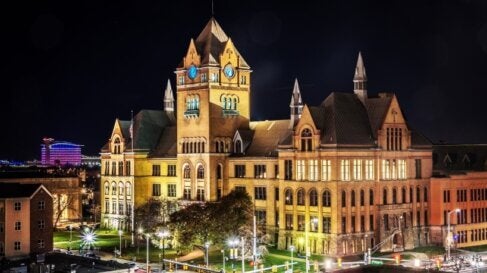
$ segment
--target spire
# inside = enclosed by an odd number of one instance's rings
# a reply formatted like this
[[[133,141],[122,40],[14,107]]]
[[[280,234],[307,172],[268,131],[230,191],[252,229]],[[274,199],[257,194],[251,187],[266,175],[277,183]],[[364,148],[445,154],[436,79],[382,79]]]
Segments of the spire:
[[[170,80],[168,79],[164,95],[164,110],[168,116],[171,120],[175,120],[174,115],[174,100],[172,88],[170,82]]]
[[[361,53],[362,52],[359,52],[353,80],[354,84],[354,92],[359,98],[364,103],[367,98],[367,77],[365,68]]]
[[[296,77],[294,84],[294,86],[291,98],[290,107],[290,128],[292,128],[296,125],[299,120],[300,119],[303,107],[303,104],[301,95],[299,85],[297,78]]]

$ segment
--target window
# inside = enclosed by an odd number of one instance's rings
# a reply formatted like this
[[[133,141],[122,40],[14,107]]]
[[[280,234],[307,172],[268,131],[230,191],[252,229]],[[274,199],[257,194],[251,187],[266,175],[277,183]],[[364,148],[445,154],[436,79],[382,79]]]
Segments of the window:
[[[204,167],[201,165],[199,165],[197,169],[197,179],[204,179]]]
[[[416,202],[420,202],[420,188],[419,185],[416,189]]]
[[[109,195],[110,193],[110,187],[108,182],[106,181],[104,185],[104,191],[105,195]]]
[[[109,163],[107,160],[105,163],[104,173],[107,177],[109,174]]]
[[[43,200],[39,201],[38,202],[38,210],[44,210],[45,208],[45,201]]]
[[[235,153],[239,154],[242,153],[243,153],[242,144],[243,143],[239,140],[236,140],[235,145]]]
[[[386,188],[384,188],[383,191],[383,205],[389,204],[388,203],[388,193]]]
[[[305,198],[304,191],[303,189],[299,189],[297,192],[297,205],[305,205]]]
[[[254,190],[254,198],[257,200],[266,200],[266,187],[255,187]]]
[[[428,220],[428,212],[426,209],[424,212],[424,225],[427,226],[429,225]]]
[[[354,207],[355,207],[355,192],[353,189],[351,192],[351,206]]]
[[[183,192],[183,199],[188,200],[192,199],[191,198],[191,188],[187,186],[185,186]]]
[[[116,162],[112,162],[111,175],[114,176],[116,175]]]
[[[450,190],[444,190],[443,193],[443,202],[445,203],[449,203],[450,201]]]
[[[131,161],[126,161],[125,168],[126,166],[126,175],[129,176],[131,175]]]
[[[388,214],[384,214],[383,218],[384,222],[384,228],[386,231],[389,230],[389,218]]]
[[[309,160],[309,180],[312,181],[317,181],[318,179],[318,161],[316,160]]]
[[[369,231],[373,231],[374,229],[374,215],[369,215]]]
[[[365,200],[364,202],[365,196],[364,190],[360,190],[360,206],[364,206]]]
[[[413,193],[413,189],[414,188],[410,187],[409,192],[409,203],[412,203],[413,201],[413,195],[414,197]]]
[[[119,195],[123,195],[124,193],[124,185],[121,181],[119,184]]]
[[[346,217],[342,217],[341,224],[341,233],[344,234],[346,233]]]
[[[160,165],[153,165],[152,168],[152,176],[159,176],[161,175],[160,170]]]
[[[416,179],[420,179],[422,177],[421,173],[422,169],[421,164],[421,159],[415,159],[415,177]]]
[[[16,251],[20,251],[21,249],[21,242],[19,241],[15,241],[14,244],[14,250]]]
[[[130,182],[127,182],[125,187],[126,189],[126,195],[128,199],[131,198],[132,198],[132,186]]]
[[[387,128],[386,131],[386,144],[387,150],[397,151],[398,150],[402,150],[402,129],[400,128]],[[392,111],[395,116],[398,113],[393,109]]]
[[[279,188],[277,187],[275,187],[275,191],[274,192],[275,196],[275,200],[278,201],[279,201]]]
[[[397,178],[397,172],[396,161],[394,158],[391,162],[391,179],[396,180]]]
[[[312,206],[317,206],[318,204],[318,198],[317,191],[315,189],[311,189],[310,193],[309,194],[309,203],[310,201],[309,205]]]
[[[153,184],[152,187],[152,196],[161,196],[161,184]]]
[[[362,214],[360,217],[360,230],[358,231],[363,232],[365,231],[365,218]]]
[[[321,162],[322,166],[321,173],[321,180],[324,181],[330,181],[331,179],[331,164],[330,160],[322,160]]]
[[[20,211],[21,209],[21,202],[15,202],[14,205],[14,210],[16,211]]]
[[[372,205],[370,206],[374,205],[374,192],[371,188],[369,191],[369,205]]]
[[[179,76],[178,79],[178,85],[184,85],[184,76]]]
[[[205,73],[201,73],[200,77],[201,75],[201,82],[207,82],[208,81],[207,76],[207,74]]]
[[[372,160],[365,160],[365,179],[368,180],[374,180],[374,161]]]
[[[113,153],[116,154],[120,154],[121,152],[121,142],[119,138],[118,137],[116,138],[115,139],[113,143]]]
[[[292,205],[293,203],[293,194],[291,189],[286,189],[285,194],[285,204],[288,205]]]
[[[236,186],[235,189],[235,191],[240,192],[246,192],[246,187],[244,186]]]
[[[295,162],[297,162],[296,179],[296,180],[301,181],[305,179],[305,160],[298,160]]]
[[[43,220],[39,220],[38,223],[38,228],[40,229],[44,229],[45,227],[45,221]]]
[[[277,164],[274,165],[274,170],[275,178],[278,179],[279,179],[279,165]]]
[[[43,239],[39,239],[38,242],[38,248],[42,248],[41,249],[45,247],[45,244]]]
[[[350,179],[350,161],[348,160],[341,160],[341,180],[344,181],[349,181]]]
[[[119,213],[119,215],[123,215],[124,213],[124,205],[123,201],[119,201],[118,205],[119,207],[118,215]]]
[[[21,222],[20,221],[16,221],[14,225],[15,232],[16,231],[20,231],[21,229]]]
[[[309,228],[307,229],[311,232],[318,232],[318,221],[319,223],[318,217],[314,216],[310,216]]]
[[[401,190],[401,201],[402,203],[406,203],[406,189],[404,186]]]
[[[246,84],[247,83],[246,78],[246,76],[241,76],[240,80],[240,84]]]
[[[240,178],[244,178],[245,176],[245,165],[235,165],[235,177]]]
[[[266,165],[254,165],[254,177],[257,178],[266,178]]]
[[[312,151],[312,134],[310,129],[304,129],[301,133],[301,151]]]
[[[123,165],[123,161],[120,161],[118,164],[118,174],[119,176],[123,176],[123,169],[124,171]]]
[[[353,179],[356,180],[362,180],[362,160],[353,159]]]
[[[292,180],[292,171],[293,173],[292,167],[293,165],[292,160],[285,160],[285,175],[284,179],[287,180]]]
[[[392,197],[393,200],[392,201],[393,204],[397,204],[397,189],[395,188],[393,188]]]
[[[198,188],[197,191],[197,201],[205,201],[205,192],[203,188]]]
[[[407,179],[406,162],[406,160],[400,159],[398,161],[397,159],[398,169],[398,179]]]
[[[218,82],[218,80],[219,78],[217,73],[211,73],[210,76],[210,81],[213,82]]]
[[[305,231],[305,216],[303,215],[297,215],[297,219],[298,229],[296,230],[301,231]]]
[[[4,231],[4,223],[2,222],[0,222],[0,233],[3,233]]]
[[[388,160],[384,159],[383,161],[382,159],[382,179],[385,180],[389,180],[390,178],[390,160]]]
[[[356,223],[355,218],[356,220],[355,216],[351,216],[351,233],[355,233],[356,229],[355,231],[355,225]]]
[[[426,202],[428,201],[428,191],[427,187],[424,187],[424,192],[423,190],[424,195],[423,193],[424,196],[423,201]]]
[[[326,190],[323,192],[322,199],[322,206],[325,207],[331,207],[331,196],[330,191]]]
[[[331,229],[331,217],[323,217],[323,233],[330,233]]]
[[[197,117],[199,116],[199,109],[200,103],[199,96],[195,94],[190,94],[192,95],[188,95],[185,99],[186,105],[186,110],[184,113],[184,115],[186,118]]]
[[[346,192],[344,191],[342,191],[341,201],[342,207],[346,207]]]
[[[174,177],[176,176],[176,165],[168,165],[167,176]]]
[[[176,197],[176,184],[169,184],[167,185],[168,189],[168,197]]]
[[[293,214],[286,214],[285,217],[285,229],[288,230],[293,230]]]
[[[258,225],[265,228],[266,226],[266,211],[264,210],[256,210],[255,213],[256,217],[256,221]]]

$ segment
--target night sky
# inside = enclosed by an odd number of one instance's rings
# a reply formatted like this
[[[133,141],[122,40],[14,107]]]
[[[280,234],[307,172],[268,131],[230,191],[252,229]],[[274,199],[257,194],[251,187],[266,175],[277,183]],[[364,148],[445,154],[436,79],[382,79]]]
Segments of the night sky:
[[[294,78],[299,78],[304,103],[316,106],[333,91],[353,92],[352,78],[358,52],[362,51],[369,81],[369,95],[384,91],[396,93],[409,123],[434,142],[463,143],[487,143],[487,1],[291,1],[214,1],[215,17],[252,68],[252,120],[283,119],[289,117],[289,104]],[[82,153],[95,156],[109,137],[115,118],[130,120],[130,109],[162,109],[163,89],[168,78],[175,84],[174,70],[185,54],[191,38],[196,38],[211,17],[211,0],[199,1],[58,1],[14,1],[16,6],[1,8],[1,49],[0,68],[1,90],[0,109],[2,116],[0,151],[0,159],[27,159],[40,158],[41,139],[46,136],[85,145]]]

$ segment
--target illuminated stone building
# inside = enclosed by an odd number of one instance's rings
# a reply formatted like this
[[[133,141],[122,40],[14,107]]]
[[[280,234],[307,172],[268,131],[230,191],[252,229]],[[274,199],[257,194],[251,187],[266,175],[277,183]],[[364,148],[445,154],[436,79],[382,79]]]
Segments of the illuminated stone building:
[[[102,167],[102,216],[104,226],[130,228],[132,206],[141,204],[151,198],[181,199],[199,201],[215,201],[234,189],[247,191],[254,199],[257,219],[280,249],[286,249],[292,244],[302,253],[305,247],[304,238],[307,230],[311,252],[335,255],[352,255],[384,241],[380,251],[408,249],[429,243],[428,212],[428,199],[432,160],[431,143],[407,124],[396,96],[392,93],[381,93],[371,97],[367,91],[367,77],[363,60],[359,53],[353,80],[353,90],[348,93],[331,93],[320,104],[313,106],[305,104],[301,97],[301,92],[297,79],[290,91],[290,115],[288,119],[267,121],[250,121],[251,70],[249,65],[213,17],[197,38],[191,40],[182,61],[176,68],[176,103],[169,81],[165,90],[163,111],[141,110],[132,121],[116,120],[111,134],[101,153]]]

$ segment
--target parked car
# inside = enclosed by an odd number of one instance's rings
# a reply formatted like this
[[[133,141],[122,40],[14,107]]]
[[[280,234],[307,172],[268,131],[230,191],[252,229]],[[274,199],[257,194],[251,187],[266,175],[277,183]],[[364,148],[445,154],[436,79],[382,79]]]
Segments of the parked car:
[[[139,265],[138,267],[137,263],[133,262],[128,262],[130,263],[126,263],[130,266],[130,268],[134,270],[138,270],[139,269]]]
[[[99,260],[100,258],[100,256],[98,256],[93,253],[86,253],[82,255],[84,256],[83,257],[94,259]]]

